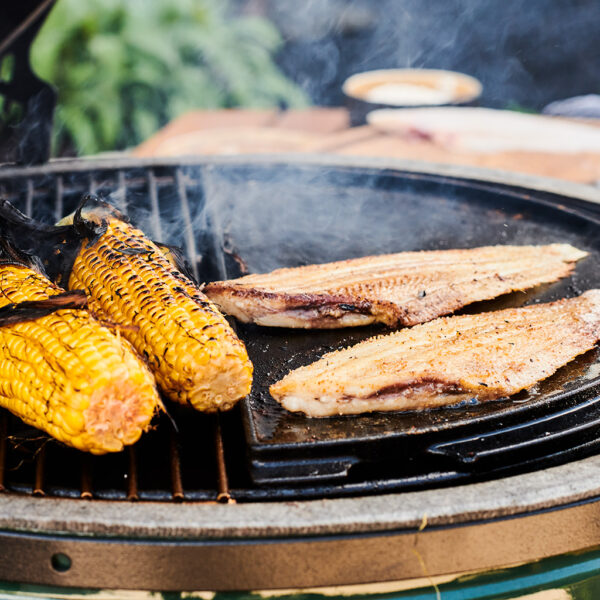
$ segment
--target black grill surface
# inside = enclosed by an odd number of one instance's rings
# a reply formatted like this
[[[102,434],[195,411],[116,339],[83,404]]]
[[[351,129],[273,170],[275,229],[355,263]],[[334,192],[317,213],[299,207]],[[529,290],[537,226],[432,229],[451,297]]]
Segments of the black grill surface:
[[[325,352],[352,344],[386,329],[376,327],[317,332],[238,325],[238,332],[247,344],[256,374],[252,395],[231,413],[216,417],[201,415],[183,407],[168,405],[178,431],[165,416],[130,450],[113,456],[90,457],[62,446],[4,413],[0,418],[0,487],[13,492],[117,499],[223,501],[334,496],[445,485],[555,464],[596,451],[598,443],[600,365],[597,350],[583,355],[532,390],[507,400],[427,411],[313,419],[285,412],[268,396],[268,386],[291,369],[312,362]],[[99,193],[125,212],[155,240],[184,247],[200,280],[234,277],[244,273],[402,250],[461,248],[492,244],[539,244],[565,241],[589,252],[572,277],[526,294],[513,294],[467,308],[470,313],[571,296],[600,285],[600,213],[593,205],[542,192],[439,176],[361,168],[282,165],[208,164],[181,166],[101,166],[80,164],[0,172],[0,195],[31,216],[49,223],[74,210],[83,192]]]

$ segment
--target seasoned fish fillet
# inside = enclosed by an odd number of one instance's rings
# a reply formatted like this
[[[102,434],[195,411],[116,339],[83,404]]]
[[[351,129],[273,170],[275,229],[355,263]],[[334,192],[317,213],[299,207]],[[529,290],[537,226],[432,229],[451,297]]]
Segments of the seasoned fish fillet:
[[[420,409],[453,404],[473,398],[484,401],[510,396],[548,377],[575,357],[591,349],[600,338],[600,290],[594,289],[575,298],[549,303],[472,315],[447,317],[387,335],[369,339],[353,347],[327,354],[315,363],[295,370],[270,387],[271,395],[288,410],[303,412],[310,416],[324,416],[379,411]]]
[[[255,274],[232,280],[216,282],[207,285],[204,291],[223,311],[244,322],[252,322],[260,325],[302,328],[333,328],[364,325],[379,322],[389,325],[415,325],[452,312],[472,302],[490,299],[512,291],[523,290],[567,276],[573,270],[573,263],[588,254],[568,244],[553,244],[541,246],[497,246],[439,251],[404,252],[287,269],[279,269],[267,274]]]

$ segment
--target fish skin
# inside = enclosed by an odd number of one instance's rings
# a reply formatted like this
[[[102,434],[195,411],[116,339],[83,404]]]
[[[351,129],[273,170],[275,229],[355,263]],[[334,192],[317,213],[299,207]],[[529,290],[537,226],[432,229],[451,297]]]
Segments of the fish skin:
[[[455,404],[474,398],[482,402],[510,396],[545,379],[577,356],[591,349],[600,338],[600,290],[594,289],[574,298],[548,303],[477,314],[446,317],[389,334],[369,339],[349,348],[327,354],[313,364],[296,369],[270,387],[270,394],[288,410],[303,412],[310,416],[327,416],[389,410],[416,410]]]
[[[419,324],[452,312],[472,302],[487,300],[512,291],[522,291],[543,283],[551,283],[571,273],[576,262],[588,254],[568,244],[551,244],[540,246],[492,246],[469,249],[409,252],[367,257],[317,265],[281,269],[265,274],[254,274],[232,280],[209,283],[203,292],[224,311],[242,321],[268,326],[303,328],[334,328],[366,325],[378,322],[390,326]]]

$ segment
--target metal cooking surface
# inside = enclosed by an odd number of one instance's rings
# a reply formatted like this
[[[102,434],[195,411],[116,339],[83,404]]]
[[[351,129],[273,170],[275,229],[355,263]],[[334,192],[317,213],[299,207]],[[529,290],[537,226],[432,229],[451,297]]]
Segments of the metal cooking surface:
[[[374,181],[368,178],[353,187],[342,181],[339,187],[321,185],[313,181],[292,194],[267,183],[255,195],[233,189],[229,192],[236,204],[221,212],[221,225],[228,234],[228,243],[247,264],[251,272],[264,272],[276,268],[407,250],[427,250],[472,247],[497,244],[539,244],[565,242],[590,252],[590,256],[578,263],[573,276],[526,293],[509,294],[493,301],[481,302],[466,308],[461,312],[481,312],[575,295],[586,289],[600,286],[600,245],[598,223],[566,214],[558,208],[542,207],[523,198],[512,198],[502,193],[455,187],[450,184],[439,187],[420,182],[408,189],[401,179],[383,176]],[[518,399],[423,412],[378,414],[309,420],[281,409],[269,396],[267,387],[294,367],[310,363],[327,351],[342,348],[387,330],[383,327],[358,328],[339,331],[299,331],[247,326],[239,330],[249,341],[249,347],[261,370],[256,379],[262,384],[251,399],[256,439],[263,444],[365,437],[374,433],[386,434],[409,430],[413,433],[450,427],[456,424],[471,422],[473,418],[512,411],[526,402],[529,407],[546,402],[552,395],[563,391],[565,384],[572,390],[600,375],[595,366],[595,352],[589,353],[528,394],[521,394]],[[264,198],[280,198],[281,210],[273,210],[273,201],[265,203]],[[262,236],[248,240],[253,231],[262,230]]]
[[[427,178],[413,179],[401,174],[343,171],[299,172],[285,175],[285,170],[258,178],[251,173],[211,172],[207,189],[213,192],[222,244],[245,263],[251,272],[399,251],[463,248],[494,244],[538,244],[568,242],[591,253],[579,263],[573,275],[556,283],[467,307],[463,312],[476,312],[557,299],[600,286],[598,224],[595,218],[514,190]],[[600,370],[597,351],[588,352],[530,391],[507,400],[420,412],[394,413],[312,419],[285,411],[270,397],[267,387],[293,368],[310,363],[330,350],[342,348],[386,330],[382,327],[318,332],[239,326],[256,368],[256,385],[244,409],[256,482],[346,479],[364,471],[406,486],[436,483],[518,463],[596,440],[591,426],[599,417],[595,394]],[[536,419],[568,410],[574,406],[585,406],[585,418],[568,414],[539,424]],[[519,430],[482,439],[478,444],[466,439],[520,424]],[[226,276],[239,276],[238,262],[225,263]],[[582,421],[588,426],[575,442],[569,437]],[[509,451],[516,442],[522,455],[512,457]]]
[[[600,365],[596,350],[581,357],[530,392],[508,400],[416,413],[393,413],[311,420],[282,410],[268,395],[267,386],[294,367],[311,362],[324,353],[386,330],[378,327],[316,332],[238,326],[239,334],[246,342],[256,370],[255,387],[246,403],[220,420],[170,405],[169,411],[180,428],[177,434],[165,416],[133,449],[115,456],[91,457],[40,439],[40,434],[7,417],[0,418],[0,485],[14,491],[41,494],[126,499],[223,501],[340,495],[431,485],[488,474],[509,467],[522,469],[542,457],[551,464],[596,449],[595,425],[600,419],[596,392]],[[193,167],[87,168],[79,169],[3,178],[0,170],[0,194],[34,217],[50,222],[74,209],[83,191],[92,191],[108,196],[154,239],[183,246],[203,280],[238,276],[243,263],[252,271],[403,250],[471,247],[480,245],[567,242],[591,253],[570,278],[527,294],[514,294],[467,309],[480,311],[560,298],[600,285],[600,245],[594,207],[586,204],[570,209],[560,206],[561,197],[493,184],[484,184],[436,176],[340,167],[265,165],[205,165]]]

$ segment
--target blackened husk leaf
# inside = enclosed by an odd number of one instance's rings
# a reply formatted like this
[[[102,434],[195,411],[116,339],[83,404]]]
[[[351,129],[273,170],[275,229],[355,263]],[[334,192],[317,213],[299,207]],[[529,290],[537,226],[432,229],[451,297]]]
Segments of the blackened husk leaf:
[[[174,245],[170,245],[158,242],[153,243],[158,246],[168,259],[175,267],[179,271],[189,279],[197,284],[195,276],[193,273],[191,265],[185,256],[183,250],[179,247]]]
[[[129,222],[129,219],[114,207],[92,194],[84,194],[73,216],[73,223],[69,225],[45,225],[26,216],[8,202],[0,199],[0,236],[9,241],[11,246],[27,256],[27,260],[19,261],[32,266],[47,275],[55,283],[66,286],[75,260],[83,246],[93,246],[107,230],[108,218]],[[193,281],[195,280],[191,267],[180,248],[175,246],[157,243],[178,270]],[[147,249],[124,246],[113,249],[125,255],[133,255],[149,253]]]
[[[32,258],[39,257],[48,277],[55,282],[63,285],[67,283],[75,260],[83,244],[92,245],[104,234],[107,228],[107,221],[104,215],[126,221],[126,217],[113,207],[91,194],[85,194],[74,213],[73,224],[64,226],[46,225],[29,218],[5,200],[0,200],[0,236],[9,241],[11,245]],[[82,214],[87,208],[94,212],[89,218]]]
[[[31,269],[42,275],[46,276],[46,275],[43,265],[38,257],[30,254],[14,246],[8,239],[0,238],[0,265],[12,264],[21,265]]]
[[[45,274],[53,281],[59,281],[62,273],[70,273],[72,266],[81,244],[81,240],[73,226],[59,227],[40,223],[26,216],[8,202],[0,199],[0,238],[6,241],[13,250],[21,253],[21,260],[10,260],[12,256],[11,252],[2,251],[2,258],[28,266]]]
[[[8,304],[0,308],[0,327],[3,327],[37,319],[48,315],[59,310],[68,309],[84,309],[87,305],[87,297],[84,290],[73,290],[75,291],[64,292],[50,297],[46,299],[33,301],[26,301]]]

